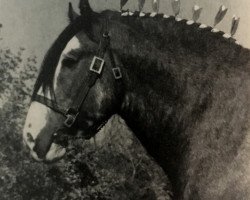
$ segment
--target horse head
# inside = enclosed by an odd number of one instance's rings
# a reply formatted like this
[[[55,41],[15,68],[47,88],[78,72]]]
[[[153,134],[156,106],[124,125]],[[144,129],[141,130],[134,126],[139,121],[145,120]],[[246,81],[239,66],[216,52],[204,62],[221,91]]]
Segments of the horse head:
[[[65,148],[67,144],[66,136],[79,134],[88,139],[95,135],[105,123],[119,108],[122,95],[121,72],[119,59],[110,47],[110,39],[105,26],[97,27],[92,20],[95,14],[90,7],[88,1],[81,1],[79,7],[81,11],[81,16],[72,10],[71,3],[69,7],[69,14],[70,24],[61,34],[50,48],[43,62],[40,73],[37,79],[34,90],[23,133],[23,137],[25,144],[29,147],[32,157],[38,161],[54,161],[60,159],[66,152]],[[95,35],[92,30],[100,28],[100,31]]]

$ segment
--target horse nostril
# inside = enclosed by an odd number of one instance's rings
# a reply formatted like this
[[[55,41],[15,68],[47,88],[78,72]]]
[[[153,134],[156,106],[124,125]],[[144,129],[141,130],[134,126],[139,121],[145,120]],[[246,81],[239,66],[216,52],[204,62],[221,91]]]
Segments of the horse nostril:
[[[27,141],[30,143],[35,142],[34,138],[33,137],[29,131],[27,134]]]
[[[33,148],[33,151],[37,153],[38,152],[39,152],[37,145],[36,144]]]
[[[39,148],[36,144],[33,149],[33,150],[36,154],[39,159],[43,159],[46,155],[46,154],[39,150]]]

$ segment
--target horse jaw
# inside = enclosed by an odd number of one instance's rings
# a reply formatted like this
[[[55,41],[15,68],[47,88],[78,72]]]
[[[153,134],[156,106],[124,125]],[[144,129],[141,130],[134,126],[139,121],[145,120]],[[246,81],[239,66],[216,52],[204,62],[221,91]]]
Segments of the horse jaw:
[[[58,160],[64,156],[66,152],[66,149],[54,143],[52,143],[44,159],[41,159],[34,150],[36,140],[39,134],[42,130],[46,126],[48,121],[48,117],[51,111],[51,110],[44,105],[37,102],[32,102],[28,112],[25,124],[23,131],[23,140],[24,142],[29,148],[31,156],[37,161],[42,161],[51,162],[57,160]]]

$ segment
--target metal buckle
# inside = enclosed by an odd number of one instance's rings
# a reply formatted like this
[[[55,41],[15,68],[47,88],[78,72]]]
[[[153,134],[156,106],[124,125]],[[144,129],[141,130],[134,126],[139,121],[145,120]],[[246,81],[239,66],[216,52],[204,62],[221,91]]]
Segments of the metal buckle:
[[[68,128],[72,127],[76,120],[78,114],[76,115],[69,114],[66,116],[66,120],[64,121],[64,125]]]
[[[117,78],[117,80],[122,78],[122,75],[120,67],[115,67],[117,68],[112,68],[113,74],[115,78],[116,80]]]
[[[64,121],[64,125],[68,128],[72,127],[75,122],[77,117],[79,113],[74,109],[73,108],[69,108],[66,113],[66,120]]]
[[[104,59],[100,58],[101,57],[94,56],[94,57],[91,64],[90,69],[90,71],[92,71],[98,74],[101,74],[103,67],[105,62]]]

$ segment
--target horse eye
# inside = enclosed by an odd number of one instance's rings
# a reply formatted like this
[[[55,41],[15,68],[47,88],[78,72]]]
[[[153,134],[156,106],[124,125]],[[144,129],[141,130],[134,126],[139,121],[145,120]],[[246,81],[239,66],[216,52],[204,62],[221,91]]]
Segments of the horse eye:
[[[73,65],[77,63],[77,60],[67,57],[68,58],[64,58],[62,61],[62,66],[68,67],[72,67]]]

